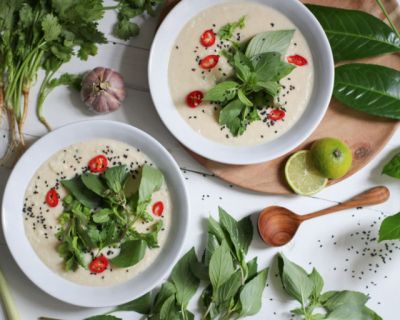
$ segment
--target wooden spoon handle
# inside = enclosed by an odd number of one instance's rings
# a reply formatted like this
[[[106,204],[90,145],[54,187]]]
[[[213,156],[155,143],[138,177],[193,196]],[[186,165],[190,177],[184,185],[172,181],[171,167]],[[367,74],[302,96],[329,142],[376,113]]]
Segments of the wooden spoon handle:
[[[306,215],[300,216],[300,220],[303,221],[311,219],[325,215],[335,212],[347,209],[353,208],[370,205],[384,203],[390,196],[390,191],[384,186],[378,186],[380,187],[375,187],[368,190],[360,194],[349,200],[332,207],[328,208]]]

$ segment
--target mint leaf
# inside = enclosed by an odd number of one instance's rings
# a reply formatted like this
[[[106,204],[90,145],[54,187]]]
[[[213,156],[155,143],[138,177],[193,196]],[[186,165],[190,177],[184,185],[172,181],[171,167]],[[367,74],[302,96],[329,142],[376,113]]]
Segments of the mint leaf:
[[[204,99],[206,101],[223,102],[232,100],[237,95],[238,87],[239,89],[239,84],[233,81],[226,81],[216,85],[216,86],[211,89],[205,94]]]
[[[121,250],[118,256],[110,260],[110,262],[113,266],[121,268],[127,268],[132,266],[136,264],[143,259],[147,246],[145,241],[141,240],[129,240],[121,244]]]
[[[209,274],[210,280],[214,290],[218,289],[219,287],[229,279],[234,272],[234,268],[232,258],[229,247],[226,241],[223,241],[221,245],[214,252],[211,258],[209,266]]]
[[[243,29],[245,26],[245,21],[246,17],[244,16],[239,19],[239,20],[235,22],[229,23],[220,28],[217,34],[220,40],[230,40],[233,36],[236,29]]]
[[[380,227],[379,234],[379,239],[378,241],[380,242],[388,240],[396,240],[400,239],[400,213],[388,217],[384,219]]]
[[[244,286],[240,293],[240,299],[241,309],[240,316],[249,316],[257,314],[260,310],[262,305],[262,295],[266,285],[268,273],[268,268],[266,268],[251,280],[247,283]]]
[[[400,179],[400,154],[396,154],[390,161],[390,162],[386,164],[384,168],[382,173],[392,177],[395,178]]]
[[[195,263],[197,259],[194,248],[192,248],[189,252],[184,255],[175,266],[171,274],[171,279],[174,284],[176,288],[176,299],[179,304],[185,308],[188,304],[190,300],[196,292],[198,288],[199,284],[199,280],[194,276],[191,270],[191,265]]]
[[[293,37],[295,30],[280,30],[278,31],[270,31],[261,33],[252,38],[246,49],[246,55],[248,58],[252,58],[261,54],[276,52],[280,54],[281,56],[285,56],[288,49],[291,41]]]

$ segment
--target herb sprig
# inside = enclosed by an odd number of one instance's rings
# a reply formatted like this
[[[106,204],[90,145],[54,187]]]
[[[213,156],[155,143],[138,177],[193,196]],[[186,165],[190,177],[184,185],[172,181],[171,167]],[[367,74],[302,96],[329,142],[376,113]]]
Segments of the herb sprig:
[[[75,271],[79,265],[86,269],[88,262],[85,258],[85,253],[93,251],[96,257],[101,254],[103,248],[115,245],[120,245],[120,254],[109,261],[113,266],[123,268],[129,267],[139,262],[144,256],[147,248],[154,248],[158,247],[157,237],[162,227],[162,219],[154,222],[147,233],[139,233],[134,226],[139,221],[153,222],[152,216],[145,211],[151,200],[152,194],[160,189],[163,182],[163,175],[159,170],[147,165],[143,166],[138,189],[133,195],[126,186],[130,177],[130,172],[125,165],[108,168],[104,175],[97,175],[90,173],[85,173],[68,180],[60,181],[69,193],[63,200],[64,211],[58,219],[62,229],[56,234],[61,243],[58,247],[58,253],[64,260],[66,271]]]
[[[279,273],[283,288],[287,294],[299,302],[301,306],[291,311],[294,315],[300,316],[303,320],[346,320],[350,319],[355,320],[383,320],[375,312],[367,307],[368,296],[362,293],[353,291],[330,291],[323,293],[324,281],[322,277],[315,268],[308,274],[303,268],[287,259],[283,254],[278,254],[278,261]]]
[[[296,67],[283,61],[294,33],[294,30],[281,30],[261,33],[252,38],[247,45],[241,45],[233,42],[231,48],[222,52],[234,70],[232,77],[218,84],[204,95],[204,100],[219,103],[222,108],[219,117],[219,125],[227,127],[234,136],[239,136],[244,133],[248,125],[255,121],[260,120],[259,110],[269,105],[277,106],[276,99],[281,89],[280,80],[284,78],[292,72]],[[222,27],[218,34],[226,39],[230,39],[234,29],[244,26],[245,21],[243,17],[240,21]]]

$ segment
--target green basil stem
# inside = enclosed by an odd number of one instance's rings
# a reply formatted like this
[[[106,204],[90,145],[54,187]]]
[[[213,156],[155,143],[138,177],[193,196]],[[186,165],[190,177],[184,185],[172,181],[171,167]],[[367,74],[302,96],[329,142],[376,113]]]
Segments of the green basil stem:
[[[12,320],[19,320],[20,318],[19,314],[13,301],[5,278],[0,268],[0,295],[2,302],[3,300],[3,305],[5,309],[5,314],[7,319]]]
[[[393,21],[387,11],[381,0],[376,0],[376,1],[380,7],[388,21],[391,27],[398,37],[400,38],[400,33],[396,26],[395,26]]]

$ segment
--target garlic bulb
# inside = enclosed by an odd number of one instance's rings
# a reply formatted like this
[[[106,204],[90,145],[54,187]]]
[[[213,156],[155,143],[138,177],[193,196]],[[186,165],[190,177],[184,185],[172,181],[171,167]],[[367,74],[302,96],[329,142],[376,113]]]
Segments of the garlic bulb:
[[[126,96],[123,77],[117,72],[109,68],[97,67],[85,75],[82,81],[81,98],[90,109],[98,113],[108,113],[117,110]]]

